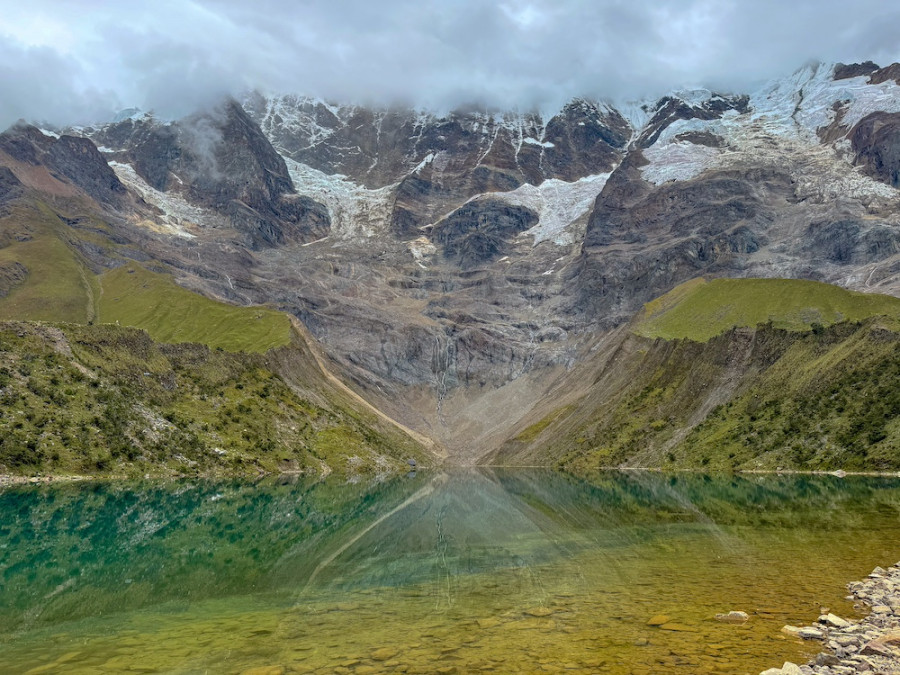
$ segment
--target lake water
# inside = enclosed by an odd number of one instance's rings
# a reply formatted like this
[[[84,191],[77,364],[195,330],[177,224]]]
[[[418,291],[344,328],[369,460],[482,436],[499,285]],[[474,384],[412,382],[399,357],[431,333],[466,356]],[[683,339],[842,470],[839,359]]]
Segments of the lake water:
[[[707,477],[693,474],[611,473],[586,481],[550,471],[464,470],[424,473],[377,483],[310,482],[284,479],[258,483],[205,481],[84,483],[8,488],[0,492],[0,673],[376,673],[748,673],[811,657],[819,646],[784,636],[782,625],[814,622],[823,606],[842,616],[857,616],[845,597],[846,583],[900,559],[900,479],[816,476]],[[741,626],[716,622],[713,615],[731,610],[748,611],[751,620]],[[656,614],[669,617],[665,627],[647,625]]]

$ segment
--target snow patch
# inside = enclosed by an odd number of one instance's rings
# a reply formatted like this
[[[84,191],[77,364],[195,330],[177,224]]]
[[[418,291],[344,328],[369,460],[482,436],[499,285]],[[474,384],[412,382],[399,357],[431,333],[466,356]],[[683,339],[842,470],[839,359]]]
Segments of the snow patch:
[[[331,236],[340,240],[369,237],[384,230],[390,221],[392,210],[392,196],[396,185],[387,186],[376,190],[368,189],[339,174],[329,175],[287,157],[283,157],[298,194],[309,197],[325,205],[331,219]]]
[[[546,240],[551,240],[558,245],[569,245],[576,241],[580,233],[571,231],[570,225],[581,218],[589,212],[611,173],[606,173],[586,177],[574,182],[568,182],[557,179],[546,180],[538,186],[524,184],[512,191],[487,194],[492,199],[497,199],[514,206],[523,206],[537,212],[539,219],[538,224],[523,234],[533,236],[535,245]]]
[[[658,143],[643,151],[644,156],[650,163],[640,168],[643,179],[656,185],[671,181],[682,181],[692,179],[714,164],[720,153],[719,149],[686,142]]]
[[[641,168],[643,178],[658,185],[669,180],[689,180],[710,169],[748,165],[765,165],[790,173],[795,182],[797,197],[812,199],[821,203],[847,197],[857,198],[872,204],[897,198],[897,190],[866,175],[852,163],[852,155],[846,142],[837,143],[835,147],[821,143],[816,131],[835,121],[834,102],[841,102],[845,111],[841,122],[849,128],[871,113],[878,111],[900,112],[900,86],[891,81],[875,85],[868,84],[866,76],[833,81],[834,65],[810,64],[788,77],[768,83],[750,96],[750,112],[742,114],[730,109],[718,120],[676,120],[661,133],[655,144],[642,152],[650,163]],[[675,140],[679,135],[688,132],[707,132],[723,138],[726,147],[714,148]]]
[[[112,161],[108,164],[114,171],[119,179],[131,189],[142,197],[144,201],[160,209],[163,213],[158,231],[167,234],[187,239],[196,237],[185,228],[201,226],[207,221],[209,217],[204,209],[192,205],[178,195],[159,191],[147,184],[131,165]]]
[[[533,145],[539,146],[545,148],[552,148],[556,146],[552,142],[546,141],[542,142],[534,138],[523,138],[523,142],[528,144]]]
[[[422,171],[425,167],[433,161],[435,157],[434,153],[429,153],[415,168],[412,173],[418,173]]]

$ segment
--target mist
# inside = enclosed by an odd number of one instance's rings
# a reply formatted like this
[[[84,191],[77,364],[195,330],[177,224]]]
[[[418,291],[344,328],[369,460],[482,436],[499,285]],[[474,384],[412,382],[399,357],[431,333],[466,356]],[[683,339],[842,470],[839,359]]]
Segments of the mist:
[[[810,60],[854,62],[871,59],[883,65],[900,60],[900,10],[877,0],[850,3],[825,0],[803,2],[703,0],[624,2],[617,1],[541,0],[426,2],[419,0],[349,0],[345,2],[258,0],[251,4],[237,0],[163,1],[141,6],[95,0],[69,3],[58,0],[36,0],[0,14],[0,128],[20,118],[59,125],[108,120],[117,110],[134,106],[167,118],[181,117],[221,99],[253,89],[266,93],[299,93],[339,101],[389,104],[395,100],[439,111],[466,104],[523,109],[555,109],[576,95],[617,101],[656,96],[674,88],[703,86],[724,92],[746,92],[768,79],[787,75]]]

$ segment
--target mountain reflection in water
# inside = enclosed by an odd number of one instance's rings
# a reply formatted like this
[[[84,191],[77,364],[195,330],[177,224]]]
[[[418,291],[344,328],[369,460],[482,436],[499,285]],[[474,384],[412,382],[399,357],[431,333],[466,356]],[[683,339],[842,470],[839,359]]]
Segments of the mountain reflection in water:
[[[844,597],[844,584],[900,557],[900,479],[814,476],[712,477],[692,474],[608,473],[585,480],[546,470],[473,470],[435,471],[371,484],[281,478],[254,483],[232,481],[106,482],[7,488],[0,495],[0,671],[122,672],[138,666],[146,672],[237,672],[262,665],[297,672],[332,672],[336,666],[364,672],[515,671],[754,673],[788,659],[803,660],[816,647],[783,638],[781,625],[814,621],[821,605],[852,617]],[[752,620],[739,626],[716,623],[714,614],[731,610],[748,611]],[[669,628],[647,626],[649,617],[667,615]]]

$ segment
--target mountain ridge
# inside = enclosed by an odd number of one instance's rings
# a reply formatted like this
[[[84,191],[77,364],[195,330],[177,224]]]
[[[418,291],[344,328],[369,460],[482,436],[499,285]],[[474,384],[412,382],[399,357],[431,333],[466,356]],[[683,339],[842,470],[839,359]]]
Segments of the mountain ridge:
[[[126,192],[121,206],[112,205],[92,186],[79,187],[45,160],[30,165],[13,129],[0,136],[0,164],[10,169],[10,195],[24,189],[28,196],[4,197],[5,207],[54,189],[51,209],[65,211],[62,228],[95,273],[135,259],[156,264],[189,289],[239,304],[270,304],[296,317],[324,346],[334,367],[358,393],[404,425],[440,442],[463,464],[488,453],[551,387],[644,304],[694,277],[783,277],[826,281],[859,290],[900,293],[900,210],[896,180],[900,127],[900,92],[895,67],[810,65],[749,95],[686,91],[621,111],[607,104],[575,100],[554,116],[461,111],[444,117],[288,100],[236,102],[169,124],[141,115],[63,132],[92,140]],[[139,161],[147,137],[162,159],[161,165]],[[233,145],[241,150],[231,160],[221,149]]]

